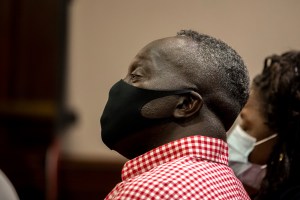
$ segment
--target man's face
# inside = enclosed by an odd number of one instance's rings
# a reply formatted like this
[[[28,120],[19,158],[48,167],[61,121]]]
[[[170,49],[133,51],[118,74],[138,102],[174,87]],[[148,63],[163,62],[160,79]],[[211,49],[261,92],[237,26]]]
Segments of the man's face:
[[[124,80],[126,83],[139,88],[155,90],[176,90],[189,89],[193,88],[186,77],[184,71],[186,68],[182,67],[178,67],[177,63],[178,57],[184,58],[185,56],[186,39],[181,37],[172,37],[155,41],[149,44],[140,51],[134,59],[129,67],[128,72]],[[112,148],[128,158],[133,158],[149,150],[154,148],[158,145],[167,142],[168,136],[166,133],[170,133],[173,123],[169,121],[167,122],[158,123],[140,130],[132,132],[116,142]],[[154,118],[158,119],[165,118],[171,119],[175,110],[178,105],[178,100],[181,95],[171,95],[155,99],[150,101],[143,106],[140,114],[146,118]],[[132,97],[133,101],[136,97]]]
[[[174,90],[183,89],[191,87],[187,82],[184,77],[183,68],[179,68],[176,64],[176,60],[180,56],[182,56],[186,43],[185,39],[177,37],[171,37],[152,42],[143,48],[136,56],[129,67],[128,73],[124,79],[125,82],[134,86],[147,89],[160,90]]]

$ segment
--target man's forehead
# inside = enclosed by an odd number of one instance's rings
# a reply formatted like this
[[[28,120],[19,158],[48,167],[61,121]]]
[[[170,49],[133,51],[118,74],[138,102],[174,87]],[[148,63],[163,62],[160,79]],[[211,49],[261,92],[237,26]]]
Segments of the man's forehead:
[[[172,37],[168,37],[156,40],[155,40],[151,42],[147,45],[146,44],[145,48],[161,48],[163,49],[185,47],[192,41],[190,39],[184,36],[174,36]]]
[[[182,55],[188,53],[192,53],[191,50],[194,51],[193,47],[195,44],[190,39],[183,36],[176,36],[172,37],[169,37],[156,40],[153,41],[148,44],[138,52],[135,58],[138,59],[146,60],[150,60],[152,56],[154,56],[161,57],[159,56],[167,57],[172,56],[170,57],[176,56],[180,54]]]

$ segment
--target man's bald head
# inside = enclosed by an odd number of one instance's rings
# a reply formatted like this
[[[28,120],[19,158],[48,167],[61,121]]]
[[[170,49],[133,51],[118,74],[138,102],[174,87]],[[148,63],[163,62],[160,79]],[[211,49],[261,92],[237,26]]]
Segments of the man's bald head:
[[[193,135],[203,135],[226,140],[226,132],[231,126],[248,98],[249,77],[245,66],[239,55],[230,47],[223,42],[209,36],[191,31],[181,31],[178,35],[153,41],[140,50],[128,68],[128,72],[122,83],[117,88],[128,84],[133,92],[119,91],[115,93],[116,97],[110,103],[110,107],[115,104],[119,106],[114,115],[119,116],[121,112],[126,110],[139,113],[135,117],[130,114],[123,116],[118,123],[124,126],[126,131],[115,130],[115,135],[113,148],[127,157],[134,157],[158,146],[174,140]],[[152,93],[167,93],[168,95],[155,98]],[[147,97],[147,101],[140,104],[138,99]],[[113,113],[106,112],[110,119],[114,121]],[[126,104],[122,104],[124,99],[129,100]],[[121,92],[124,97],[117,97]],[[125,133],[119,135],[120,131]],[[125,118],[128,122],[124,123]]]
[[[170,77],[168,85],[169,88],[163,88],[165,84],[157,84],[157,88],[151,89],[168,89],[191,88],[199,92],[208,108],[216,114],[224,124],[226,130],[228,130],[240,111],[247,101],[249,92],[249,78],[247,69],[243,61],[236,51],[223,42],[210,36],[192,31],[188,30],[183,30],[175,37],[171,37],[158,40],[152,42],[143,49],[152,51],[152,55],[159,57],[156,64],[161,67],[164,72]]]

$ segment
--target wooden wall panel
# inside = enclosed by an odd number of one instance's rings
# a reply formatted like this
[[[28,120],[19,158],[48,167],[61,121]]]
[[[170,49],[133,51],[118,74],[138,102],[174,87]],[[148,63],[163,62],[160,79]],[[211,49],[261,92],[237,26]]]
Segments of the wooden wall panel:
[[[47,157],[47,151],[52,144],[57,134],[63,132],[59,129],[64,120],[65,109],[64,100],[64,80],[66,67],[65,63],[66,45],[67,0],[0,0],[0,102],[0,168],[8,177],[14,185],[18,194],[22,200],[38,200],[47,199],[46,161]]]
[[[62,159],[62,160],[59,166],[59,180],[58,184],[59,190],[59,200],[97,200],[104,199],[106,195],[110,192],[117,183],[121,181],[121,171],[123,164],[121,163],[115,163],[95,161],[89,161],[66,159]]]

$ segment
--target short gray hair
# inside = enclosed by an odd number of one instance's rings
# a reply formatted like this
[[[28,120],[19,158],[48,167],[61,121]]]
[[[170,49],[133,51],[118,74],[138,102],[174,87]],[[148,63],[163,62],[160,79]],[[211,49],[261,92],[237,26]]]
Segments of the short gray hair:
[[[204,73],[209,81],[215,81],[220,82],[219,86],[221,87],[223,91],[225,90],[226,95],[231,101],[238,102],[238,108],[234,108],[234,105],[227,107],[228,111],[224,113],[224,107],[218,111],[218,105],[213,105],[216,103],[212,102],[211,108],[213,109],[221,115],[225,115],[220,117],[226,119],[226,115],[235,110],[236,117],[247,101],[249,96],[249,76],[247,68],[244,63],[240,55],[232,48],[228,45],[222,41],[207,35],[198,33],[198,32],[191,30],[182,30],[176,34],[179,36],[185,36],[195,41],[198,45],[196,55],[201,61],[201,68],[195,73],[199,75]]]

